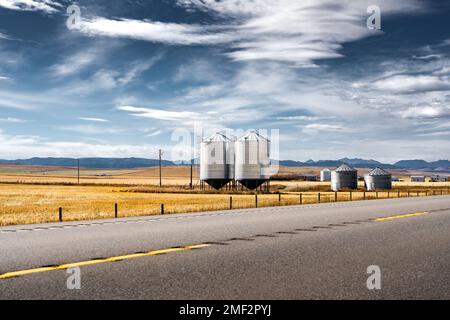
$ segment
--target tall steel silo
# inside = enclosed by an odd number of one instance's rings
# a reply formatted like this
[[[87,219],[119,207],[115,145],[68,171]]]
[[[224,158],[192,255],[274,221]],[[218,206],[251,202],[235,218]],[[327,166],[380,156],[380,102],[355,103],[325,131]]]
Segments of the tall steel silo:
[[[346,189],[352,190],[358,188],[358,175],[357,170],[353,168],[346,164],[341,165],[341,166],[331,173],[331,187],[333,191],[345,190]]]
[[[234,177],[234,147],[232,141],[222,134],[216,132],[216,134],[202,141],[200,147],[200,180],[205,182],[216,190],[220,189],[230,182]]]
[[[368,191],[377,190],[387,190],[392,189],[392,175],[388,172],[378,167],[372,171],[365,176],[364,178],[365,182],[365,186]]]
[[[331,170],[326,168],[327,169],[323,169],[320,173],[320,181],[322,182],[326,182],[331,181]]]
[[[235,143],[235,180],[237,181],[250,190],[256,189],[267,181],[271,177],[265,174],[270,166],[270,141],[255,131],[251,131],[237,140]]]

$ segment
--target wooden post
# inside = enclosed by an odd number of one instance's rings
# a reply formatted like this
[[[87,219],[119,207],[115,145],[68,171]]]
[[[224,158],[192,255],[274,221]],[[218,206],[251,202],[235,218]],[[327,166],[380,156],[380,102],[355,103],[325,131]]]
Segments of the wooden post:
[[[376,199],[379,199],[379,194],[377,190],[376,193]]]
[[[279,193],[279,205],[281,205],[281,193]]]
[[[321,194],[319,191],[318,196],[318,203],[321,203]]]
[[[304,204],[303,203],[303,195],[304,194],[300,193],[300,205]]]
[[[164,204],[161,204],[161,215],[164,215]]]
[[[353,199],[353,194],[351,190],[350,192],[350,201],[354,200]]]
[[[400,191],[398,191],[398,198],[402,197],[401,196]]]
[[[78,186],[80,183],[80,161],[81,160],[77,159],[77,176],[78,180],[77,180],[78,182]]]
[[[366,200],[366,193],[364,190],[363,195],[363,200]]]
[[[115,203],[115,218],[118,218],[118,205],[119,204]]]
[[[335,192],[335,202],[338,202],[338,192]]]
[[[258,208],[258,196],[256,193],[255,198],[255,207]]]
[[[60,206],[59,211],[59,222],[63,222],[63,218],[62,209]]]
[[[233,200],[231,195],[230,197],[230,210],[234,209],[233,208]]]
[[[162,154],[163,154],[161,149],[159,149],[159,183],[161,189],[162,186]]]

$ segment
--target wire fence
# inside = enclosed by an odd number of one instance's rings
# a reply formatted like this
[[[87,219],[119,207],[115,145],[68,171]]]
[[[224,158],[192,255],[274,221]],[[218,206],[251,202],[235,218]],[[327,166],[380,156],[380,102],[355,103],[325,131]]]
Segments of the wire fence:
[[[285,206],[295,206],[335,202],[356,201],[364,201],[382,199],[409,198],[450,195],[450,188],[444,189],[432,190],[372,191],[316,192],[285,193],[271,194],[239,195],[222,195],[218,197],[211,196],[211,202],[203,203],[184,203],[183,205],[177,204],[163,203],[149,205],[144,212],[137,214],[133,211],[127,212],[127,204],[115,203],[111,204],[111,214],[106,213],[98,214],[97,216],[77,214],[71,213],[65,216],[63,207],[59,207],[57,219],[53,220],[58,222],[80,220],[84,218],[94,219],[105,218],[116,218],[147,215],[160,215],[195,212],[216,211]]]

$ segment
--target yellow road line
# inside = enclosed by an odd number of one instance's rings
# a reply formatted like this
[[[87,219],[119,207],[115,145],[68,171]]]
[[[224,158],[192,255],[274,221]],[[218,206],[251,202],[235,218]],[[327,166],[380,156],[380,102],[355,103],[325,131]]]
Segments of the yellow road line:
[[[398,219],[413,217],[425,215],[430,214],[430,212],[419,212],[415,213],[407,214],[393,216],[389,217],[375,219],[375,221],[386,221]]]
[[[63,270],[75,267],[79,267],[91,265],[98,264],[102,263],[115,262],[137,258],[158,255],[167,253],[171,253],[181,251],[185,251],[204,248],[211,246],[207,244],[200,244],[202,245],[197,245],[174,248],[152,251],[145,253],[139,253],[127,255],[113,257],[102,259],[91,260],[55,266],[38,268],[18,271],[6,273],[0,275],[0,280],[21,276],[52,271],[59,270]]]

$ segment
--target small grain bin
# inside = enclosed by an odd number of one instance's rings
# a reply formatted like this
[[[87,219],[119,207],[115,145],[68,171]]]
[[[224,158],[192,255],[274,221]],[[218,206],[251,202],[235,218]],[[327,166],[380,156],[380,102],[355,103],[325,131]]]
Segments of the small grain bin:
[[[353,168],[346,164],[341,165],[341,166],[331,173],[331,187],[333,191],[347,190],[353,190],[358,188],[358,174],[357,170]]]
[[[388,190],[392,189],[392,175],[388,172],[378,167],[369,173],[364,177],[365,185],[367,191],[382,190]]]

